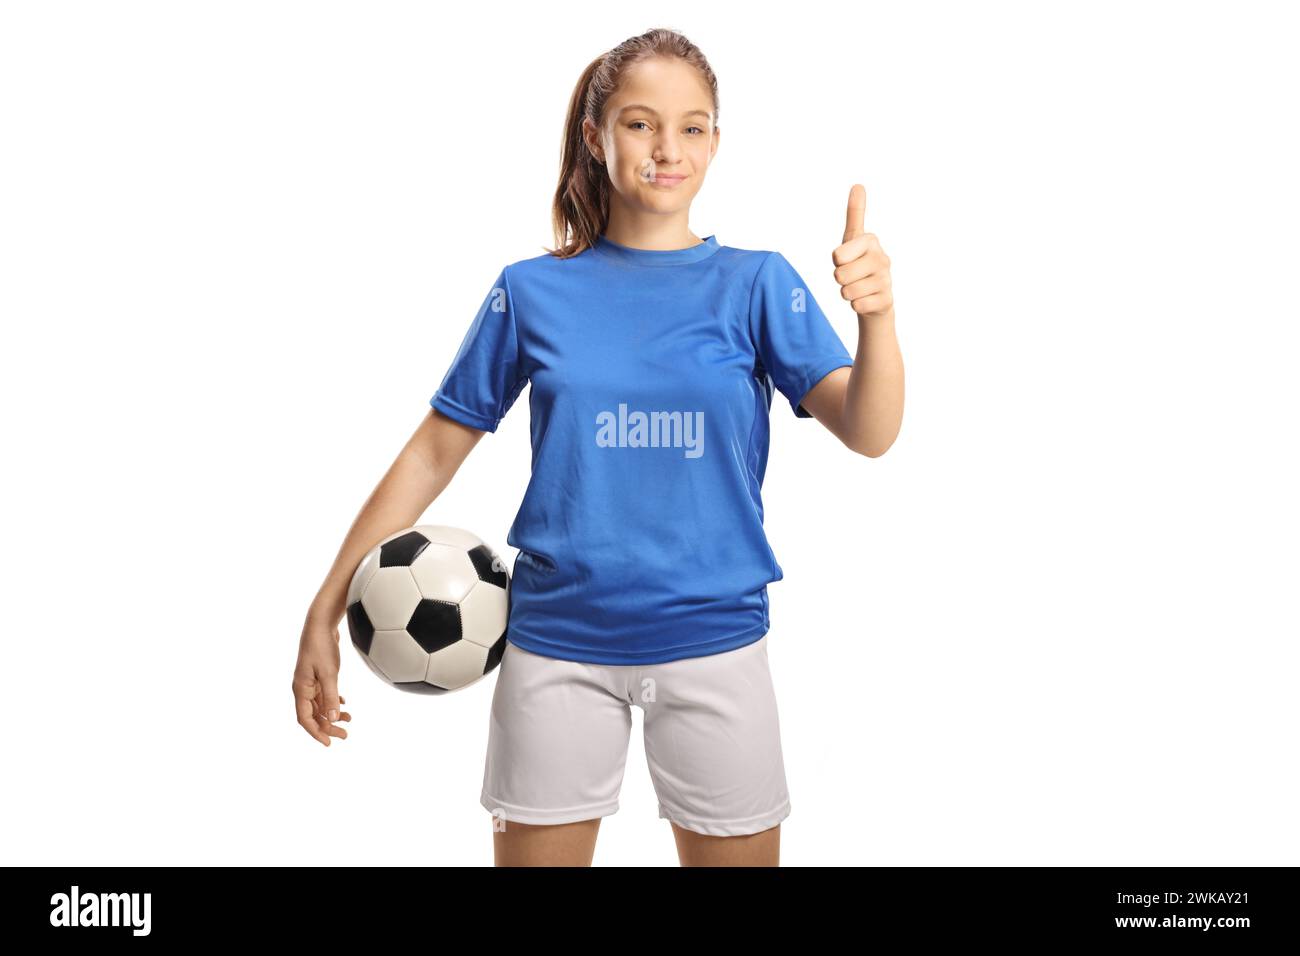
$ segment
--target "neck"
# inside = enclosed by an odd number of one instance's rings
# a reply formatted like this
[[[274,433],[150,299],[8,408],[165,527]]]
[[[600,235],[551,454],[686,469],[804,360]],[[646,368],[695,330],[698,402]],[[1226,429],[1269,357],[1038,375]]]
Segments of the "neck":
[[[630,210],[617,204],[611,204],[609,222],[603,233],[613,242],[633,248],[652,250],[677,250],[699,245],[703,240],[691,231],[688,224],[688,209],[671,215],[659,215]]]

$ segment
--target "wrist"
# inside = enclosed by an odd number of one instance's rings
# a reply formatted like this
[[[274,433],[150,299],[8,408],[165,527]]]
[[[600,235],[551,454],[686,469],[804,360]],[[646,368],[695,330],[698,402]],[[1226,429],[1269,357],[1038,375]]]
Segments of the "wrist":
[[[870,313],[866,314],[856,313],[860,326],[867,327],[876,328],[894,325],[895,317],[892,305],[889,309],[881,313]]]
[[[328,595],[318,595],[313,601],[309,608],[308,615],[309,622],[321,624],[331,629],[337,627],[343,617],[345,610],[343,602]]]

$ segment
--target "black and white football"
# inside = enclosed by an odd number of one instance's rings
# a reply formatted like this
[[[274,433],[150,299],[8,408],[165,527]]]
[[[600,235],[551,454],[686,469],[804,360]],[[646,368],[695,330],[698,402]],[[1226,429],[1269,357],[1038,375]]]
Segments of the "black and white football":
[[[510,579],[502,559],[479,538],[466,530],[447,526],[419,525],[388,536],[370,551],[355,572],[348,591],[346,615],[352,643],[372,671],[397,689],[418,693],[439,694],[465,687],[482,678],[499,664],[505,649],[510,606]]]

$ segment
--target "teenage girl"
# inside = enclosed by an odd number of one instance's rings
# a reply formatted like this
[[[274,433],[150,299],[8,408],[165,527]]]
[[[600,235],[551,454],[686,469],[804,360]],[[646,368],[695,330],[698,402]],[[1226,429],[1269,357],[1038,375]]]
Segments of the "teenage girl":
[[[784,577],[764,534],[760,490],[767,463],[770,409],[775,388],[800,418],[815,417],[850,450],[873,458],[886,452],[899,432],[903,402],[903,368],[895,333],[888,258],[873,235],[862,232],[866,192],[852,187],[843,242],[832,252],[835,278],[859,319],[858,356],[852,358],[797,272],[779,252],[733,248],[691,233],[687,217],[719,141],[717,80],[700,50],[675,31],[656,29],[628,40],[589,64],[570,101],[553,214],[557,248],[502,268],[433,397],[430,411],[359,514],[306,618],[293,684],[299,723],[322,744],[347,736],[338,688],[339,624],[352,571],[377,540],[417,523],[485,432],[492,432],[529,382],[533,474],[506,540],[515,549],[506,648],[496,675],[481,803],[492,814],[497,865],[591,865],[600,818],[617,810],[634,706],[642,707],[645,750],[662,817],[670,821],[682,865],[778,865],[780,822],[791,812],[765,637],[770,626],[766,585]],[[775,173],[789,171],[780,156],[762,157]]]

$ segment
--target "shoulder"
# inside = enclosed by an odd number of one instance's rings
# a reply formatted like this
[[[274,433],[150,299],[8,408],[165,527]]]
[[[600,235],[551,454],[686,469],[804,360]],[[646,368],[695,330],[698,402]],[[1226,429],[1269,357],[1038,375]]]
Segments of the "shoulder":
[[[768,258],[778,254],[771,250],[763,249],[752,249],[725,245],[720,248],[719,256],[724,256],[739,267],[756,270],[766,262]]]
[[[748,282],[752,290],[756,287],[774,281],[782,282],[792,278],[797,278],[797,274],[789,261],[780,251],[760,248],[752,249],[725,247],[732,255],[737,272]]]
[[[591,261],[591,249],[566,259],[547,253],[511,261],[504,268],[511,279],[524,279],[535,277],[557,275],[581,267]]]
[[[584,283],[591,272],[590,250],[566,260],[547,253],[508,261],[500,270],[500,278],[512,297],[526,301],[536,296],[554,295],[568,286]]]

